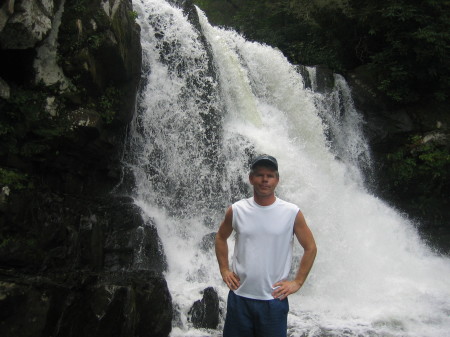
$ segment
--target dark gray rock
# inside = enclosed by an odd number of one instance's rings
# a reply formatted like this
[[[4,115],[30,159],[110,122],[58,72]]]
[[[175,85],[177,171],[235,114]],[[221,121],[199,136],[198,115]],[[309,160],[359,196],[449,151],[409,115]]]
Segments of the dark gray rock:
[[[44,328],[47,315],[50,305],[50,299],[47,293],[28,284],[3,281],[0,284],[0,336],[36,336],[40,335]]]
[[[1,337],[24,336],[122,336],[168,336],[171,330],[172,302],[163,274],[167,265],[158,233],[151,219],[143,218],[140,210],[129,196],[134,188],[134,180],[123,164],[123,151],[128,125],[133,116],[141,69],[141,52],[139,28],[134,19],[131,0],[65,1],[60,24],[53,18],[63,1],[44,0],[30,1],[2,1],[0,12],[0,111],[8,111],[9,119],[2,119],[7,133],[2,133],[2,146],[0,150],[0,169],[17,178],[0,181],[0,333]],[[70,90],[56,82],[46,81],[55,75],[47,68],[44,76],[38,77],[40,70],[35,67],[37,58],[46,61],[48,55],[39,50],[53,32],[57,33],[54,59],[57,70],[70,85]]]
[[[82,269],[117,271],[131,268],[149,270],[161,275],[166,270],[166,261],[157,232],[152,224],[143,220],[139,209],[130,198],[120,197],[87,198],[83,199],[68,196],[62,198],[56,194],[32,193],[15,197],[19,199],[14,205],[19,209],[7,208],[4,217],[5,225],[2,229],[3,238],[8,238],[0,247],[0,265],[9,268],[18,268],[34,271],[64,270],[73,268]]]
[[[46,36],[50,32],[53,15],[53,0],[38,0],[34,1],[22,0],[16,0],[14,1],[4,1],[0,13],[0,45],[2,49],[23,49],[32,48]]]
[[[17,274],[13,277],[3,274],[4,281],[0,283],[0,334],[5,337],[13,336],[98,337],[110,337],[145,336],[159,337],[168,336],[171,329],[172,312],[171,299],[165,280],[151,272],[142,272],[136,273],[126,272],[118,274],[67,273],[55,275],[51,278],[40,278],[23,275],[19,278]]]
[[[321,93],[325,93],[329,92],[333,89],[334,85],[334,74],[331,69],[330,69],[325,66],[319,65],[317,66],[316,67],[316,86],[315,90]]]
[[[203,292],[203,298],[195,302],[191,308],[189,312],[190,320],[196,328],[216,329],[218,325],[219,321],[219,300],[218,295],[215,289],[211,287],[207,287]]]

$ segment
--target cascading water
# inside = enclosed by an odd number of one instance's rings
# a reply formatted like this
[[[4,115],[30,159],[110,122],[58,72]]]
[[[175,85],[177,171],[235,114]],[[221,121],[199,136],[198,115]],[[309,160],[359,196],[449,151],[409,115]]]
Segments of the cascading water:
[[[226,299],[227,289],[221,280],[211,242],[226,207],[232,202],[251,193],[247,180],[249,155],[268,152],[278,158],[281,178],[277,193],[282,198],[300,206],[316,238],[319,253],[309,279],[299,293],[290,296],[289,336],[414,336],[441,337],[450,335],[450,259],[436,255],[422,243],[413,226],[392,209],[364,189],[357,169],[368,153],[360,133],[355,132],[360,122],[358,115],[346,120],[335,116],[349,116],[348,110],[336,112],[336,101],[305,88],[303,78],[280,52],[262,44],[248,42],[236,33],[210,26],[204,14],[199,12],[200,27],[195,28],[180,9],[162,0],[134,0],[134,7],[139,16],[144,54],[143,87],[140,96],[131,139],[132,167],[137,181],[136,202],[148,216],[153,218],[162,241],[168,264],[166,277],[177,313],[171,336],[221,336],[220,330],[202,331],[193,329],[188,319],[188,311],[203,289],[213,285],[222,299]],[[301,250],[297,244],[295,255],[301,255]],[[333,125],[330,120],[341,121]]]
[[[332,141],[330,144],[330,149],[338,158],[346,163],[347,169],[354,180],[359,179],[362,185],[364,179],[361,173],[364,172],[366,178],[372,175],[370,153],[368,144],[364,138],[362,130],[363,124],[362,118],[355,109],[349,86],[341,75],[334,74],[334,88],[328,93],[321,95],[315,95],[315,103],[319,114],[324,121],[326,126],[325,132]],[[316,73],[315,68],[309,68],[309,76],[311,80],[313,91],[316,86]]]

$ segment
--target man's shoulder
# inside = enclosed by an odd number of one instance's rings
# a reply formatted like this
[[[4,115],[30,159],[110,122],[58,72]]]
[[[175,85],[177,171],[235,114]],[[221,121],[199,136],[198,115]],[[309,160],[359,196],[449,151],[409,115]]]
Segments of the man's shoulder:
[[[252,204],[252,199],[251,197],[249,198],[244,198],[233,203],[232,206],[232,207],[236,207],[237,205],[237,207],[241,206],[248,205]]]
[[[291,209],[297,212],[299,211],[299,206],[291,202],[286,201],[277,197],[277,202],[279,206],[284,207],[288,209]]]

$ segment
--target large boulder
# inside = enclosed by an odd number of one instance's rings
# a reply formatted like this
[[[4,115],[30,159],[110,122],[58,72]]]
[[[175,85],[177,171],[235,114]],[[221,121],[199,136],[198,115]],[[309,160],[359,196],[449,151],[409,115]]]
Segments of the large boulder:
[[[219,298],[217,293],[215,289],[210,286],[203,291],[203,295],[202,299],[195,302],[194,303],[189,312],[190,320],[196,328],[216,329],[219,323],[219,316],[220,312],[219,305]]]

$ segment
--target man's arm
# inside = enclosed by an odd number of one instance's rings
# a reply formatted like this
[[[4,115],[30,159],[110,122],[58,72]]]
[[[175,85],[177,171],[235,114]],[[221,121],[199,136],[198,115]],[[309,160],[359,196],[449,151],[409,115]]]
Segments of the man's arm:
[[[223,280],[231,290],[236,290],[240,285],[238,276],[230,270],[229,266],[228,255],[228,247],[227,240],[230,236],[233,230],[232,225],[232,207],[229,207],[225,213],[225,217],[220,226],[215,239],[215,247],[216,255]]]
[[[285,298],[289,295],[298,291],[304,283],[312,267],[317,253],[317,249],[313,235],[306,223],[303,214],[299,211],[296,217],[294,225],[294,232],[300,244],[304,250],[303,256],[300,262],[300,265],[294,280],[290,281],[280,281],[273,285],[274,288],[278,287],[272,294],[274,298],[278,298],[281,300]]]

